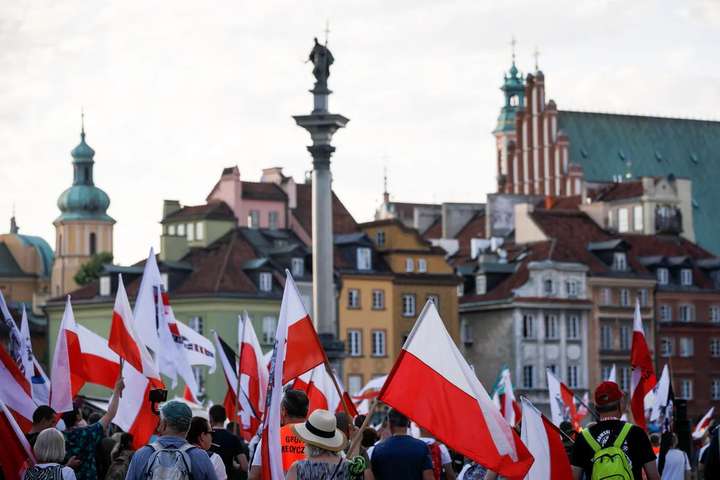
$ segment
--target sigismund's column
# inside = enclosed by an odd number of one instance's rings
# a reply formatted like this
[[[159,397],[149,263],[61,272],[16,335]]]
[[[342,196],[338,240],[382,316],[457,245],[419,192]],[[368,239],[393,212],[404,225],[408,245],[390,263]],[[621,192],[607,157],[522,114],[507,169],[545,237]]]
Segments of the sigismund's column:
[[[328,112],[328,97],[332,92],[328,89],[327,82],[334,59],[327,46],[319,43],[317,39],[308,59],[313,63],[313,71],[316,81],[311,92],[314,98],[314,107],[310,115],[294,116],[296,123],[310,133],[312,145],[307,147],[313,158],[312,183],[312,248],[313,288],[313,316],[320,339],[331,362],[342,357],[344,349],[342,342],[338,340],[337,326],[335,320],[335,296],[333,283],[333,240],[332,217],[332,194],[330,164],[330,158],[335,149],[331,144],[333,134],[339,129],[345,127],[349,119],[341,115]]]

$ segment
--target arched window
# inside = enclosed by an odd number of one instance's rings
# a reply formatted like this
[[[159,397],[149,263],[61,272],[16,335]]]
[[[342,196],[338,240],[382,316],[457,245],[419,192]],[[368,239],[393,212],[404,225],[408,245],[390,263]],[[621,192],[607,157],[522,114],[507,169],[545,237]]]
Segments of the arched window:
[[[90,255],[95,255],[97,252],[96,238],[96,234],[93,232],[89,234],[89,251]]]

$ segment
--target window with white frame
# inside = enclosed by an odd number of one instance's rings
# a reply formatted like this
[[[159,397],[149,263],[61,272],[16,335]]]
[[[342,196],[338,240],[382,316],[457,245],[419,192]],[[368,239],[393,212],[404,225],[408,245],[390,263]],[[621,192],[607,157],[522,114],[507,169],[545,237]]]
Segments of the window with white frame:
[[[550,277],[546,277],[543,281],[543,291],[544,295],[549,296],[553,295],[554,293],[554,283],[552,278]]]
[[[602,305],[611,305],[612,303],[612,292],[610,288],[602,288],[600,294],[600,301]]]
[[[203,320],[201,316],[194,316],[196,317],[192,317],[188,323],[188,326],[193,330],[198,333],[202,335],[204,334],[204,325]]]
[[[661,304],[658,309],[659,315],[659,320],[662,322],[668,322],[672,321],[672,310],[670,305],[665,304]]]
[[[176,226],[174,225],[169,225],[167,229],[167,234],[171,236],[175,236],[176,234]]]
[[[620,289],[619,293],[620,305],[625,307],[630,306],[630,289],[626,289],[622,288],[624,289]]]
[[[627,232],[629,229],[629,213],[627,208],[618,208],[618,232]]]
[[[715,377],[712,381],[711,388],[711,399],[714,400],[720,400],[720,379],[716,378]]]
[[[262,342],[267,345],[268,344],[273,344],[275,341],[275,336],[277,328],[277,319],[273,316],[266,316],[262,318]]]
[[[427,301],[432,301],[436,307],[437,308],[439,309],[440,308],[439,301],[439,296],[436,294],[428,294],[426,298]]]
[[[683,268],[685,269],[681,269],[681,285],[686,286],[692,286],[693,284],[693,273],[692,269]]]
[[[566,335],[567,339],[572,340],[576,340],[580,339],[581,335],[580,328],[580,319],[579,315],[575,314],[569,314],[566,320]]]
[[[418,268],[418,272],[423,273],[427,272],[427,263],[426,259],[422,258],[421,258],[417,260]]]
[[[357,258],[357,270],[370,270],[372,264],[371,249],[366,247],[357,248],[356,252]]]
[[[622,252],[615,252],[613,255],[613,264],[612,269],[618,271],[625,271],[628,269],[626,253]]]
[[[720,338],[711,338],[709,344],[711,357],[716,358],[720,358]]]
[[[625,350],[630,350],[632,337],[631,335],[631,331],[630,327],[626,325],[622,325],[619,330],[620,334],[619,336],[620,344],[620,350],[627,351]]]
[[[631,378],[631,367],[622,367],[620,370],[620,386],[622,390],[627,392],[630,388]]]
[[[272,289],[272,274],[268,272],[261,272],[259,275],[259,287],[260,291],[266,292],[270,292]]]
[[[413,258],[409,257],[405,259],[405,271],[408,272],[413,272],[414,270],[414,262]]]
[[[416,298],[414,294],[402,294],[402,315],[407,317],[408,316],[414,316],[416,311]]]
[[[608,365],[602,365],[601,370],[601,376],[603,380],[608,379],[610,376],[612,370],[612,366]]]
[[[382,357],[386,355],[386,332],[383,330],[372,330],[372,356],[377,357]]]
[[[268,227],[271,229],[277,229],[278,227],[278,220],[279,216],[277,211],[271,211],[269,212],[268,213]]]
[[[690,322],[694,321],[694,305],[686,304],[679,307],[679,320],[682,322]]]
[[[376,242],[377,246],[382,247],[386,246],[385,245],[386,239],[385,232],[382,230],[378,230],[375,235]]]
[[[674,343],[672,338],[668,337],[660,337],[660,355],[663,357],[671,357],[673,354],[673,349],[674,351],[673,345]]]
[[[358,329],[348,329],[348,352],[349,356],[353,357],[357,357],[362,355],[362,331]]]
[[[296,257],[291,259],[291,272],[294,277],[302,277],[304,274],[304,259],[302,258]]]
[[[534,365],[524,365],[523,368],[522,384],[524,389],[530,389],[534,388]]]
[[[645,307],[648,306],[649,302],[649,294],[648,289],[639,289],[638,292],[638,299],[641,307]]]
[[[466,318],[462,318],[460,322],[460,339],[463,344],[468,345],[473,343],[473,337],[471,328],[470,323]]]
[[[545,315],[545,338],[552,340],[559,339],[560,334],[559,331],[559,323],[557,315],[551,314],[549,315]]]
[[[535,333],[535,320],[534,316],[530,314],[525,314],[527,315],[523,315],[523,338],[528,339],[534,339],[536,334]]]
[[[456,292],[458,297],[460,297],[464,295],[464,284],[462,281],[457,285]]]
[[[578,297],[580,292],[578,291],[580,290],[579,286],[579,282],[575,280],[570,280],[566,281],[566,293],[569,298],[574,298]]]
[[[600,328],[600,332],[601,350],[613,350],[613,338],[612,334],[613,330],[611,325],[603,324]]]
[[[385,308],[384,290],[376,289],[372,291],[372,310],[381,310]]]
[[[356,309],[360,308],[360,291],[357,289],[348,289],[348,300],[347,307],[351,309]]]
[[[678,396],[678,398],[686,400],[693,400],[693,381],[690,379],[680,379],[680,390]]]
[[[633,225],[635,232],[639,232],[643,230],[643,210],[642,206],[633,206]]]
[[[720,306],[714,305],[709,308],[710,314],[710,321],[713,323],[720,323]]]
[[[101,276],[100,279],[100,295],[103,296],[109,296],[111,293],[111,280],[110,276],[105,275],[107,276]]]
[[[177,235],[180,236],[185,236],[185,224],[182,223],[177,225]]]
[[[251,210],[248,215],[248,221],[247,226],[251,228],[259,228],[260,218],[260,212],[257,210]]]
[[[692,337],[681,337],[679,340],[679,356],[685,358],[692,357],[694,354],[694,341]]]
[[[579,369],[577,365],[567,365],[567,383],[568,387],[573,388],[577,388],[579,385]]]
[[[197,222],[195,225],[195,236],[196,240],[200,241],[205,239],[205,226],[204,222]]]
[[[656,273],[658,285],[667,285],[669,282],[669,272],[667,268],[662,267],[657,269]]]
[[[358,374],[349,374],[347,378],[348,380],[348,393],[351,395],[356,395],[362,390],[363,386],[363,376]]]
[[[483,295],[487,293],[487,279],[486,275],[482,274],[478,274],[475,278],[476,294],[479,295]]]

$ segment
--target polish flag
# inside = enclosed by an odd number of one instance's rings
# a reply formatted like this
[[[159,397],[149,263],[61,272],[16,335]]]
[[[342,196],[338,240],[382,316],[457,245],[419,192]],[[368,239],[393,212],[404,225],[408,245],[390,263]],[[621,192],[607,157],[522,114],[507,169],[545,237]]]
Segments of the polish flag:
[[[0,450],[0,468],[5,479],[18,479],[23,478],[26,469],[35,464],[35,460],[32,449],[26,438],[24,433],[18,424],[8,408],[2,400],[0,400],[0,442],[3,446]]]
[[[32,417],[37,405],[31,396],[31,387],[24,375],[4,347],[0,343],[0,386],[0,399],[12,413],[17,423],[23,432],[28,432],[32,425]]]
[[[150,355],[135,328],[133,315],[122,280],[122,276],[118,274],[118,286],[111,324],[110,335],[108,341],[110,348],[146,377],[160,379],[154,360]]]
[[[505,367],[501,371],[499,378],[494,389],[492,398],[494,403],[500,410],[502,415],[511,426],[515,426],[521,420],[521,409],[515,397],[509,368]]]
[[[349,416],[354,417],[358,415],[357,411],[349,396],[340,385],[340,382],[336,379],[344,397],[339,395],[334,383],[325,365],[321,364],[297,378],[293,383],[292,389],[302,390],[308,395],[309,401],[309,405],[308,414],[318,409],[328,410],[332,412],[338,412],[345,411],[345,405],[347,405]]]
[[[586,406],[590,403],[589,393],[585,392],[583,396],[582,402],[577,408],[577,413],[576,417],[575,422],[579,427],[583,420],[588,416],[590,412]]]
[[[69,295],[68,295],[62,320],[59,329],[52,361],[51,376],[50,406],[57,412],[66,412],[74,410],[73,400],[85,383],[86,376],[78,332],[78,326],[75,320]]]
[[[436,439],[480,464],[510,479],[520,479],[525,476],[533,462],[532,456],[518,436],[502,416],[450,337],[433,303],[428,301],[418,318],[379,396],[379,400],[402,412],[419,425],[432,433]]]
[[[306,311],[299,293],[290,272],[286,270],[286,283],[281,308],[280,317],[284,315],[287,323],[287,340],[286,351],[284,355],[283,378],[283,383],[289,382],[318,365],[326,362],[326,357],[310,317]]]
[[[653,388],[657,382],[653,366],[653,361],[644,335],[639,300],[636,303],[633,325],[633,335],[631,355],[631,365],[632,369],[631,382],[631,411],[633,415],[634,423],[644,429],[646,429],[645,411],[644,409],[645,397]]]
[[[133,448],[137,449],[147,444],[150,438],[155,432],[160,418],[153,414],[149,400],[149,393],[151,389],[165,388],[163,384],[158,378],[149,378],[135,369],[127,360],[123,366],[122,373],[125,384],[122,398],[119,404],[118,412],[112,422],[124,431],[133,435]]]
[[[250,318],[246,311],[239,317],[238,330],[239,360],[238,368],[240,388],[246,398],[247,402],[241,402],[239,414],[243,435],[252,438],[257,431],[265,409],[265,399],[269,377],[269,373],[265,364],[262,350]]]
[[[304,335],[308,341],[317,343],[319,349],[317,337],[303,306],[291,276],[288,271],[281,306],[269,376],[265,412],[262,428],[261,459],[261,479],[266,480],[285,480],[285,475],[283,467],[280,433],[280,410],[283,392],[284,379],[289,376],[284,370],[289,366],[295,374],[288,377],[292,379],[318,364],[311,362],[304,363],[300,360],[286,361],[285,355],[286,349],[282,347],[287,343],[287,351],[290,352],[290,341],[289,336],[293,327],[297,329],[293,333],[297,335]],[[309,364],[307,370],[300,371],[303,367],[297,367],[302,364]],[[297,326],[302,322],[306,322],[306,326]],[[314,351],[309,351],[309,355],[315,355]],[[309,331],[312,335],[307,335],[308,329],[309,325]],[[305,313],[304,317],[298,316]]]
[[[104,338],[81,325],[77,324],[77,334],[79,338],[84,373],[86,382],[104,386],[110,389],[114,388],[120,373],[120,357],[113,351],[109,347],[107,342]]]
[[[522,415],[521,438],[534,458],[534,462],[524,480],[572,480],[572,473],[570,463],[562,441],[561,435],[558,430],[530,401],[522,397]]]
[[[388,377],[387,375],[383,375],[372,379],[355,395],[352,397],[355,402],[358,402],[364,400],[369,400],[377,397]]]
[[[568,421],[572,423],[575,430],[579,430],[579,426],[577,422],[578,413],[576,407],[574,394],[572,390],[563,383],[548,369],[547,372],[547,381],[552,421],[555,426],[559,427],[563,421]]]
[[[714,413],[714,407],[711,407],[701,420],[697,424],[692,434],[694,439],[698,439],[702,438],[705,432],[710,426],[712,424]]]

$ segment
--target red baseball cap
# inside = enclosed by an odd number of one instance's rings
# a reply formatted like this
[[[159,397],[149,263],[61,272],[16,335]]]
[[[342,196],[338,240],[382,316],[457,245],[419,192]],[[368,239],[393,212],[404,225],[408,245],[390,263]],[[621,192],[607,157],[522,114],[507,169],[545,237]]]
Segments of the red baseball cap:
[[[595,404],[601,406],[622,400],[623,394],[617,383],[609,381],[603,381],[596,389],[594,394]]]

